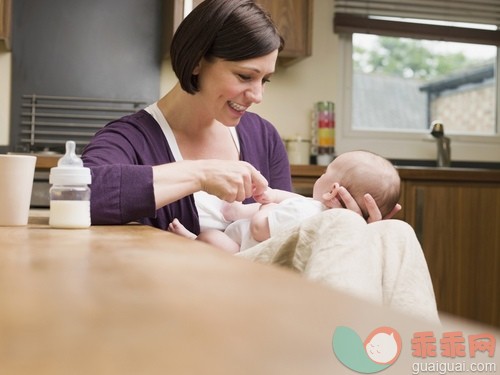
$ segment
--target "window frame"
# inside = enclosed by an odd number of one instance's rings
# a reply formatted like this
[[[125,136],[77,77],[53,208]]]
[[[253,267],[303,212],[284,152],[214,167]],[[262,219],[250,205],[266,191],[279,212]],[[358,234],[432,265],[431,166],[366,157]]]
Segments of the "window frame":
[[[338,100],[336,107],[336,152],[339,153],[355,149],[367,149],[391,159],[426,160],[436,160],[436,143],[434,138],[430,135],[430,131],[418,130],[361,130],[352,128],[352,80],[353,76],[352,43],[352,33],[340,33],[339,38],[339,67],[337,76]],[[463,161],[496,162],[500,161],[500,78],[498,72],[500,72],[500,49],[497,45],[496,76],[496,135],[466,135],[447,132],[445,123],[445,133],[451,140],[451,153],[452,161]]]

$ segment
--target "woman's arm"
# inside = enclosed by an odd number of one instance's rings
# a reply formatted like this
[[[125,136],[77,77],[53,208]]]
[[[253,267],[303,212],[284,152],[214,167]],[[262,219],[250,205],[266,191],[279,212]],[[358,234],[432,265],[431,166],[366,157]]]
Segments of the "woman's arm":
[[[153,167],[153,182],[156,206],[157,209],[188,195],[198,191],[204,191],[228,202],[241,201],[255,194],[260,195],[267,187],[267,180],[252,166],[248,162],[236,161],[212,160],[198,160],[194,161],[183,161],[161,165]]]

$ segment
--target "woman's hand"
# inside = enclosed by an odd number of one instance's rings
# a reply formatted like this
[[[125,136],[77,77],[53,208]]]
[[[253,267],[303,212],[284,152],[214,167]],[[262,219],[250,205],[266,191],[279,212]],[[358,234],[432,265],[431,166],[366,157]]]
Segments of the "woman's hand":
[[[374,222],[385,219],[389,219],[393,217],[396,213],[400,211],[402,207],[398,204],[392,209],[390,213],[383,217],[377,204],[373,198],[370,194],[364,194],[364,200],[365,204],[368,214],[367,222],[369,223]],[[349,192],[345,188],[341,186],[338,191],[338,194],[345,207],[346,208],[355,212],[362,216],[363,216],[362,212],[360,208],[354,199]]]
[[[214,195],[227,202],[241,201],[253,195],[260,195],[268,188],[268,181],[249,163],[242,161],[203,160],[202,162],[204,167],[203,170],[200,189],[210,194]]]
[[[267,188],[269,182],[253,166],[246,162],[242,161],[210,160],[186,160],[153,167],[153,182],[156,205],[157,209],[198,191],[204,191],[228,202],[241,201],[255,194],[262,194]]]
[[[364,198],[366,207],[369,215],[367,221],[368,223],[377,221],[382,220],[390,219],[399,212],[402,208],[400,204],[396,204],[395,206],[386,216],[382,217],[381,213],[373,197],[369,194],[365,194]]]

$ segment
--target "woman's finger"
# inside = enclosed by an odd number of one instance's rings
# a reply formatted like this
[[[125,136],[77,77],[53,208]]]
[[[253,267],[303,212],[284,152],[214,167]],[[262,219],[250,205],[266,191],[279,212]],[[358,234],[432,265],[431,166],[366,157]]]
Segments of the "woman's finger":
[[[402,208],[403,207],[399,204],[396,204],[394,208],[384,217],[383,216],[384,221],[386,219],[390,219],[396,215]]]
[[[364,195],[364,199],[366,207],[368,214],[367,222],[369,223],[381,220],[382,219],[382,215],[379,208],[378,208],[377,204],[371,195],[367,193],[367,194]]]
[[[251,175],[251,188],[250,195],[246,195],[249,196],[256,195],[260,195],[262,194],[267,190],[268,186],[268,182],[264,176],[257,170],[253,167],[252,166]]]
[[[345,187],[341,186],[340,186],[338,190],[338,196],[339,200],[343,203],[344,207],[361,215],[362,215],[362,213],[361,209],[355,200]]]

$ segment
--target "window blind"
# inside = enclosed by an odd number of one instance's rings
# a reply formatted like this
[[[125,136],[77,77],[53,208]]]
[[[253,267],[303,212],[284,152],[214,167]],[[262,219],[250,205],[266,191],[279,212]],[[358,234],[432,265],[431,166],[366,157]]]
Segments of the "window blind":
[[[500,46],[500,0],[334,0],[334,32],[339,33],[369,33],[381,35],[452,41],[495,45]],[[427,23],[425,20],[475,24],[466,27],[462,25],[455,26]],[[390,18],[396,18],[407,19],[404,21]],[[485,29],[485,25],[489,25],[490,29]]]

